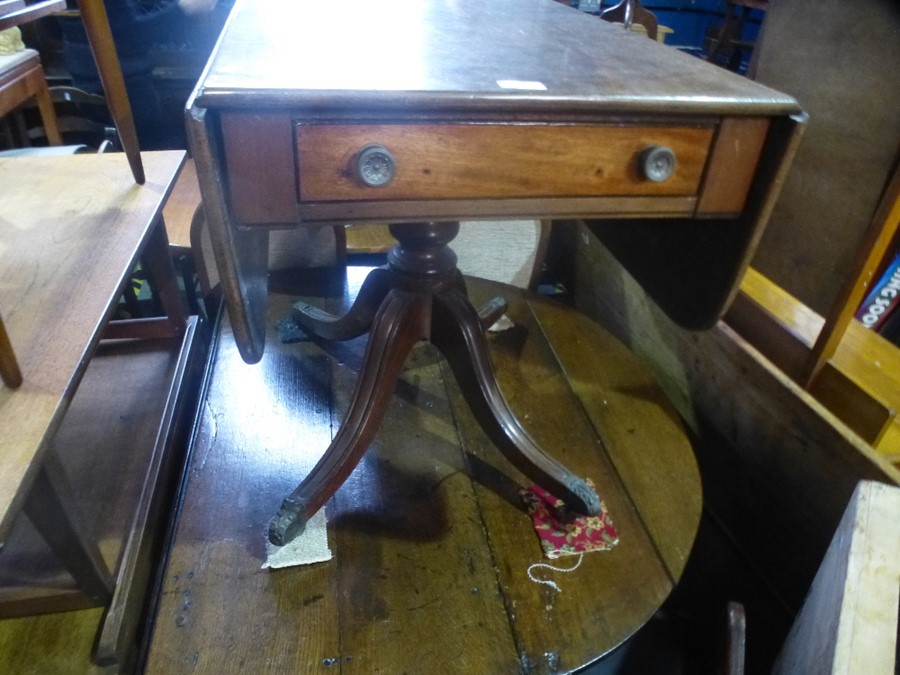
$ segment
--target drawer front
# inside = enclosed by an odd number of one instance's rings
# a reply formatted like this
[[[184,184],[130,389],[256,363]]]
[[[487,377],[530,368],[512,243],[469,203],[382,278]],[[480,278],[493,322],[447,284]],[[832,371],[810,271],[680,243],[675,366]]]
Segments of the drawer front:
[[[400,200],[485,199],[625,196],[697,196],[713,134],[712,127],[683,127],[497,124],[398,124],[394,125],[300,124],[295,125],[299,202]],[[387,151],[393,159],[393,176],[384,184],[371,187],[359,173],[358,162],[364,149],[374,146]],[[646,149],[660,145],[673,151],[676,163],[670,176],[660,181],[649,180],[641,169]]]

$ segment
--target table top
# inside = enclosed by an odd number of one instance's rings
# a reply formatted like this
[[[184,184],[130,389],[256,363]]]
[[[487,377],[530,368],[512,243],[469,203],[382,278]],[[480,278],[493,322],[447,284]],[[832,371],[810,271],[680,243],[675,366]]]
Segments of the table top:
[[[623,345],[580,313],[518,289],[473,279],[466,280],[476,306],[501,293],[508,301],[513,328],[488,335],[500,386],[518,417],[541,445],[580,476],[592,477],[620,536],[612,550],[587,553],[577,570],[563,574],[537,568],[533,575],[556,580],[562,592],[531,582],[526,571],[532,563],[546,561],[517,491],[528,484],[488,441],[464,403],[447,366],[425,342],[410,356],[385,421],[359,466],[326,507],[332,561],[276,570],[264,570],[266,524],[283,497],[303,477],[329,443],[355,382],[366,338],[324,347],[308,342],[283,344],[274,327],[298,297],[336,311],[341,306],[340,283],[336,295],[288,289],[276,278],[267,321],[269,347],[260,364],[248,365],[241,360],[227,318],[223,320],[195,439],[148,658],[147,673],[315,672],[330,664],[365,672],[518,673],[567,672],[592,662],[622,642],[652,616],[680,578],[699,523],[702,499],[699,471],[679,419],[655,380]],[[554,564],[570,568],[577,559],[563,557]]]
[[[24,378],[19,389],[0,388],[0,527],[0,542],[6,537],[44,453],[63,416],[114,306],[185,159],[184,151],[146,152],[147,180],[144,185],[136,185],[123,154],[76,155],[64,157],[21,157],[0,160],[0,310]]]
[[[256,230],[299,222],[316,225],[470,219],[571,218],[629,219],[617,255],[656,301],[681,325],[704,329],[721,317],[757,244],[803,125],[802,111],[794,98],[552,0],[399,0],[328,3],[290,0],[238,1],[188,103],[188,127],[225,296],[242,351],[250,362],[263,352],[267,232]],[[374,187],[359,173],[373,144],[377,162],[385,163],[385,182]],[[658,181],[646,174],[653,151],[665,154],[672,173]],[[635,231],[635,219],[645,220],[648,233]]]
[[[364,0],[325,3],[312,1],[272,0],[264,3],[239,0],[197,90],[198,107],[289,106],[311,113],[342,110],[356,116],[435,110],[460,116],[463,111],[506,110],[521,115],[529,112],[578,113],[751,114],[780,115],[800,112],[797,102],[791,97],[551,0],[396,0],[374,3]]]

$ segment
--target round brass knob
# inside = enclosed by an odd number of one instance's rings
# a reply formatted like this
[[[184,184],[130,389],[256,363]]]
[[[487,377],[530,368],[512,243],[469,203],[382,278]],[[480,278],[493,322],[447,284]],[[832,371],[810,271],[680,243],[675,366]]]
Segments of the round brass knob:
[[[676,165],[676,159],[675,154],[669,147],[654,145],[645,149],[641,154],[639,161],[640,168],[647,179],[654,182],[662,182],[671,177],[674,172]]]
[[[396,172],[396,162],[393,156],[384,146],[373,144],[362,148],[357,155],[356,164],[357,175],[362,183],[371,187],[381,187],[387,185],[394,179]]]

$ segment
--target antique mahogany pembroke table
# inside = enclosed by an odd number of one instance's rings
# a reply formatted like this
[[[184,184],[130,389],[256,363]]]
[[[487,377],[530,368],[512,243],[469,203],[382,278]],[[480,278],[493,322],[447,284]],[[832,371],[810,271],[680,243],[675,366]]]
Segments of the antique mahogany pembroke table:
[[[262,357],[265,335],[267,232],[274,227],[387,221],[398,242],[385,269],[372,272],[350,312],[339,318],[312,307],[297,312],[298,323],[321,338],[344,340],[372,331],[356,391],[336,437],[315,468],[285,500],[269,526],[269,539],[279,545],[291,539],[346,479],[375,435],[409,350],[418,340],[429,339],[447,358],[473,412],[493,442],[519,470],[580,513],[596,513],[599,499],[582,480],[540,449],[510,411],[495,382],[482,330],[504,311],[502,299],[477,310],[469,302],[449,244],[461,218],[561,217],[618,218],[597,231],[649,292],[675,320],[693,329],[710,325],[723,312],[759,236],[804,117],[795,100],[549,0],[404,0],[328,3],[273,0],[266,3],[238,1],[188,107],[187,122],[215,252],[236,340],[245,361],[256,362]]]

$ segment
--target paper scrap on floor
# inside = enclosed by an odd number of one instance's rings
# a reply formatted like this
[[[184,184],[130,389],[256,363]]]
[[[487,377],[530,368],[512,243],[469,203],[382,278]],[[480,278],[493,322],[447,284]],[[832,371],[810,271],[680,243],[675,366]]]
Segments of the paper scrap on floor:
[[[285,545],[280,547],[274,545],[266,539],[266,547],[267,559],[261,567],[273,569],[324,562],[332,559],[332,553],[328,545],[327,534],[327,523],[325,515],[325,508],[318,510],[307,523],[305,530]]]

